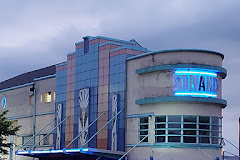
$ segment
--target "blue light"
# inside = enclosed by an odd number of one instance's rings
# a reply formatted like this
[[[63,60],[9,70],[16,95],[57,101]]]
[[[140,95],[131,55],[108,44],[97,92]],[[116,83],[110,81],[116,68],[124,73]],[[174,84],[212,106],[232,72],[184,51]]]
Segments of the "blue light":
[[[81,151],[86,152],[88,151],[88,148],[81,148]]]
[[[6,97],[3,97],[2,100],[2,104],[3,110],[6,106]]]
[[[67,153],[76,152],[80,152],[80,149],[78,148],[76,149],[70,149],[66,150]]]
[[[180,70],[176,71],[175,70],[175,74],[184,74],[189,75],[187,74],[194,75],[207,75],[216,77],[218,75],[215,73],[207,71],[203,71],[191,70],[186,70],[178,71]]]
[[[206,97],[211,97],[215,98],[218,96],[215,94],[207,93],[203,93],[189,92],[178,92],[174,94],[177,96],[191,96]]]
[[[183,68],[179,69],[176,69],[174,72],[173,79],[174,87],[173,89],[175,96],[183,96],[202,97],[208,97],[215,98],[217,97],[218,85],[217,71],[213,70],[203,69],[196,69],[192,68],[186,69],[187,68]]]
[[[20,155],[24,155],[28,154],[32,155],[37,154],[44,154],[59,153],[66,153],[64,154],[71,153],[83,152],[87,152],[90,150],[87,148],[72,148],[74,149],[70,149],[56,150],[45,150],[31,151],[32,150],[24,151],[16,151],[15,154]]]

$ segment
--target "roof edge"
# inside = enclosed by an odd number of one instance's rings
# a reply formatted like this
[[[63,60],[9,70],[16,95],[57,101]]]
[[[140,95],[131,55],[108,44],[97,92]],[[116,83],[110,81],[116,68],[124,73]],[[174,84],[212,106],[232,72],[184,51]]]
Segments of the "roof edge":
[[[149,52],[139,55],[131,57],[130,57],[126,60],[131,60],[146,56],[150,55],[163,53],[174,52],[202,52],[215,54],[221,57],[223,61],[224,57],[224,55],[222,53],[214,51],[201,49],[169,49],[167,50],[161,50],[157,51]]]

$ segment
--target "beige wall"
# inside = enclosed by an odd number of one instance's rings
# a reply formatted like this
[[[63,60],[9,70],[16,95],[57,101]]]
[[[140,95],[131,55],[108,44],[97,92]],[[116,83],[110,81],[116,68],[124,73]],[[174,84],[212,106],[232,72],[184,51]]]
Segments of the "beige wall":
[[[30,91],[31,86],[27,86],[10,90],[7,90],[3,92],[0,92],[0,98],[5,96],[7,100],[7,104],[5,109],[0,108],[0,112],[3,112],[5,110],[9,110],[7,117],[16,122],[22,126],[20,130],[16,139],[16,143],[21,146],[22,142],[22,136],[33,135],[33,125],[34,103],[34,99],[33,92]],[[42,128],[46,126],[49,122],[55,118],[55,113],[54,115],[55,107],[55,103],[53,95],[55,90],[55,77],[52,78],[44,79],[43,80],[35,81],[36,97],[36,114],[41,114],[36,116],[36,126],[35,133],[39,132]],[[52,101],[49,103],[45,103],[45,93],[50,91],[52,92]],[[54,128],[55,122],[54,122],[40,133],[47,133]],[[19,156],[17,160],[25,160],[30,158]],[[36,136],[35,139],[36,143],[44,136]],[[38,147],[35,149],[49,149],[54,147]],[[53,136],[51,135],[49,140],[51,145],[53,143]],[[40,97],[41,93],[43,96],[43,103],[40,102]]]
[[[188,63],[197,64],[212,65],[221,67],[222,65],[222,58],[218,55],[210,53],[196,52],[165,52],[167,53],[162,53],[145,56],[137,59],[131,60],[130,59],[127,63],[131,65],[135,68],[143,68],[156,65],[173,64],[179,64]]]
[[[213,160],[217,157],[220,157],[221,159],[221,150],[203,149],[202,148],[202,152],[200,149],[196,149],[176,148],[171,148],[166,151],[167,148],[160,148],[140,147],[136,147],[135,149],[131,151],[131,154],[128,154],[128,159],[131,160],[149,160],[151,155],[152,157],[153,155],[154,160],[158,160],[158,156],[159,157],[160,156],[162,157],[159,160],[210,160],[210,158],[204,153],[206,153],[213,158],[212,160]],[[128,150],[131,148],[127,147],[126,149]],[[166,153],[164,154],[163,153],[164,151]],[[161,156],[162,155],[163,154],[163,156]]]

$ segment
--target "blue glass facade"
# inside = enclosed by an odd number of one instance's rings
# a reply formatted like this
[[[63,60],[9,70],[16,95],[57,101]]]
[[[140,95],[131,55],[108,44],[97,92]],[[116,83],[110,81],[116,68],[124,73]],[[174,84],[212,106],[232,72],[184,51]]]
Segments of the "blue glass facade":
[[[62,124],[61,147],[62,149],[81,132],[80,123],[82,114],[80,104],[80,92],[85,89],[87,89],[89,98],[87,105],[88,122],[87,126],[93,122],[101,113],[106,112],[98,121],[88,128],[88,140],[112,118],[112,99],[113,95],[118,95],[118,105],[117,111],[123,110],[117,117],[117,125],[116,130],[117,144],[116,149],[120,151],[125,151],[125,117],[126,95],[126,62],[128,57],[140,54],[146,52],[147,50],[141,47],[134,41],[124,41],[102,37],[84,37],[84,41],[77,43],[75,52],[68,54],[67,62],[62,65],[57,66],[56,79],[56,107],[60,102],[62,105],[62,121],[66,116],[70,117]],[[106,127],[85,146],[86,147],[105,149],[111,149],[112,141],[112,123],[109,123]],[[79,140],[74,141],[72,145],[68,148],[76,148],[83,147]]]
[[[89,45],[89,51],[88,53],[84,53],[84,48],[76,49],[75,56],[76,63],[75,76],[75,84],[74,113],[74,132],[73,136],[76,137],[78,134],[78,127],[79,112],[80,114],[79,107],[79,91],[80,89],[89,88],[89,124],[93,122],[97,117],[97,112],[98,80],[98,53],[99,55],[98,48],[98,44],[91,44],[93,45]],[[97,132],[97,123],[94,123],[89,129],[88,134],[89,138],[93,136],[93,134]],[[98,137],[94,137],[89,143],[88,146],[94,148],[96,147],[96,138]],[[80,147],[82,146],[78,146],[78,141],[74,141],[74,146]]]

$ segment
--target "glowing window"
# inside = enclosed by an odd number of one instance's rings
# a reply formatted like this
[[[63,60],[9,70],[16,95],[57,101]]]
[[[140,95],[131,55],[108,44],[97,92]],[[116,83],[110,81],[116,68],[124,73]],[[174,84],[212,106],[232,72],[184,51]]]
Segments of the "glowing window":
[[[51,97],[52,99],[51,94],[51,92],[46,92],[45,95],[45,102],[47,103],[51,102]]]
[[[54,102],[56,98],[56,92],[54,91],[53,98]]]
[[[43,100],[43,95],[41,93],[40,97],[40,101],[42,104]]]

